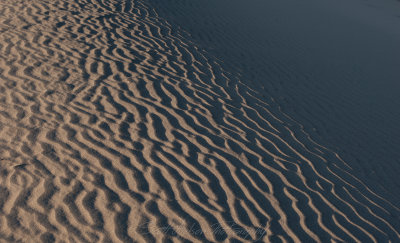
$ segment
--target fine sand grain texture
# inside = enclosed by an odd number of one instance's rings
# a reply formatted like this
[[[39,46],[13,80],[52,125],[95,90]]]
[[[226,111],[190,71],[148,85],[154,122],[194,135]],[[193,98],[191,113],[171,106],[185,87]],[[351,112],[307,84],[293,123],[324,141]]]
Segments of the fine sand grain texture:
[[[237,67],[233,58],[209,51],[202,41],[191,36],[190,29],[158,14],[158,1],[126,0],[0,0],[0,242],[309,242],[398,242],[400,238],[400,208],[393,190],[381,191],[354,169],[353,160],[342,159],[340,151],[329,147],[335,141],[324,141],[322,136],[313,136],[307,129],[308,123],[293,119],[287,102],[274,98],[272,86],[285,88],[291,74],[271,84],[262,84],[245,69]],[[172,1],[179,10],[188,5],[188,1]],[[398,158],[392,162],[392,171],[400,171]],[[277,59],[277,70],[288,68]],[[391,171],[385,180],[396,182]],[[222,23],[220,18],[210,18],[211,23]],[[230,36],[234,34],[220,31],[219,36]],[[308,116],[311,124],[315,116]],[[205,32],[199,27],[198,35]]]

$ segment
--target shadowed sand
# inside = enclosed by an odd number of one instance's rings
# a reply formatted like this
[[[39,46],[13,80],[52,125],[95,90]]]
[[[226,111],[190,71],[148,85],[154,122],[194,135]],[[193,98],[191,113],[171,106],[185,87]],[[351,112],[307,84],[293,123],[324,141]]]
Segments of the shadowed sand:
[[[205,242],[376,242],[399,241],[400,211],[396,193],[398,185],[388,190],[379,189],[375,177],[370,180],[357,169],[366,157],[349,154],[332,140],[324,139],[324,131],[317,135],[310,127],[329,127],[310,109],[323,110],[325,103],[311,105],[309,99],[304,112],[296,109],[296,97],[291,101],[282,101],[277,96],[288,97],[293,91],[285,93],[289,80],[306,81],[284,63],[277,57],[275,62],[276,76],[264,76],[266,69],[250,70],[263,66],[263,61],[240,67],[245,62],[233,54],[223,54],[223,41],[236,35],[229,27],[214,36],[222,40],[198,38],[205,33],[202,25],[195,25],[199,16],[193,15],[192,22],[183,22],[167,8],[173,8],[187,17],[193,7],[189,1],[79,0],[0,0],[0,241],[7,242],[176,242],[182,241]],[[400,171],[397,157],[378,175],[388,175],[385,181],[396,183],[393,171]],[[210,12],[209,24],[236,23],[228,16],[217,16]],[[232,43],[226,43],[226,48],[238,47],[245,48],[245,39],[238,38]],[[298,90],[313,88],[313,82],[298,85]],[[396,51],[393,55],[394,60],[399,60]]]

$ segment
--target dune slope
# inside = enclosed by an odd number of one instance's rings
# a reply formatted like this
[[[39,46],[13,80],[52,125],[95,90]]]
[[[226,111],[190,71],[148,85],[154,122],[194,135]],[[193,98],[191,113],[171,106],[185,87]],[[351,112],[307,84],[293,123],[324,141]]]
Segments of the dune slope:
[[[53,0],[1,0],[0,8],[0,239],[5,242],[135,242],[147,242],[167,240],[214,242],[218,241],[313,242],[374,242],[400,239],[399,209],[352,174],[352,169],[336,152],[315,141],[303,130],[303,126],[284,113],[278,104],[260,88],[251,85],[233,70],[225,70],[220,62],[185,36],[178,27],[168,24],[146,2],[127,0]]]
[[[294,0],[273,1],[257,0],[249,2],[241,0],[205,0],[201,1],[179,0],[149,0],[159,14],[173,25],[183,27],[196,42],[223,61],[224,70],[240,70],[241,80],[256,87],[265,87],[265,95],[275,99],[283,111],[304,126],[305,130],[319,143],[334,149],[350,164],[354,173],[376,190],[387,194],[396,203],[400,202],[400,181],[396,179],[400,171],[400,114],[399,110],[400,50],[399,46],[400,38],[399,19],[400,5],[397,1],[357,0],[306,0],[301,2]]]

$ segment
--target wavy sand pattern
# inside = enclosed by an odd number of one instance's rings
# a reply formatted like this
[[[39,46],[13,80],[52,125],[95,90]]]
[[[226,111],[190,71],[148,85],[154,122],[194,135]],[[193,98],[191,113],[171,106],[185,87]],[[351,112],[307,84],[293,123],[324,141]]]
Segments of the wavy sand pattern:
[[[254,90],[240,79],[240,75],[223,70],[220,63],[181,35],[179,29],[162,20],[143,1],[121,0],[108,1],[102,0],[1,0],[0,6],[0,239],[4,242],[65,242],[202,241],[327,242],[394,242],[400,238],[400,210],[371,190],[350,173],[352,169],[335,152],[315,142],[303,131],[302,126],[280,111],[279,105],[264,95],[262,90]]]

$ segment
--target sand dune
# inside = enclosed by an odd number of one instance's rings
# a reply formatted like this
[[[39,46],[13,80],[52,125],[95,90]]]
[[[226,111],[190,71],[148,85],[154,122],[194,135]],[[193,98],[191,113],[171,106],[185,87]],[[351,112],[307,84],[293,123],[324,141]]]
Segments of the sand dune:
[[[241,0],[207,0],[194,2],[189,0],[150,0],[152,4],[162,17],[168,20],[171,24],[180,26],[187,31],[189,36],[209,52],[222,60],[225,70],[240,70],[241,80],[256,87],[263,86],[266,97],[275,99],[281,109],[302,125],[308,134],[319,143],[334,149],[352,166],[352,172],[363,178],[373,189],[385,193],[390,190],[387,196],[392,197],[394,202],[400,202],[399,192],[400,186],[397,179],[400,154],[400,114],[398,110],[400,103],[398,96],[400,73],[400,49],[398,45],[400,40],[399,19],[400,5],[397,1],[358,0],[340,1],[321,0],[308,0],[301,2],[294,0],[273,1],[255,0],[249,3]]]
[[[301,124],[282,111],[281,105],[260,88],[243,79],[239,70],[224,68],[223,60],[219,60],[188,38],[184,31],[160,17],[148,2],[127,0],[104,1],[100,0],[1,0],[0,6],[0,239],[4,242],[135,242],[172,241],[237,242],[241,241],[286,242],[397,242],[400,237],[400,210],[392,200],[371,189],[352,172],[351,165],[334,150],[319,142],[314,141]]]

